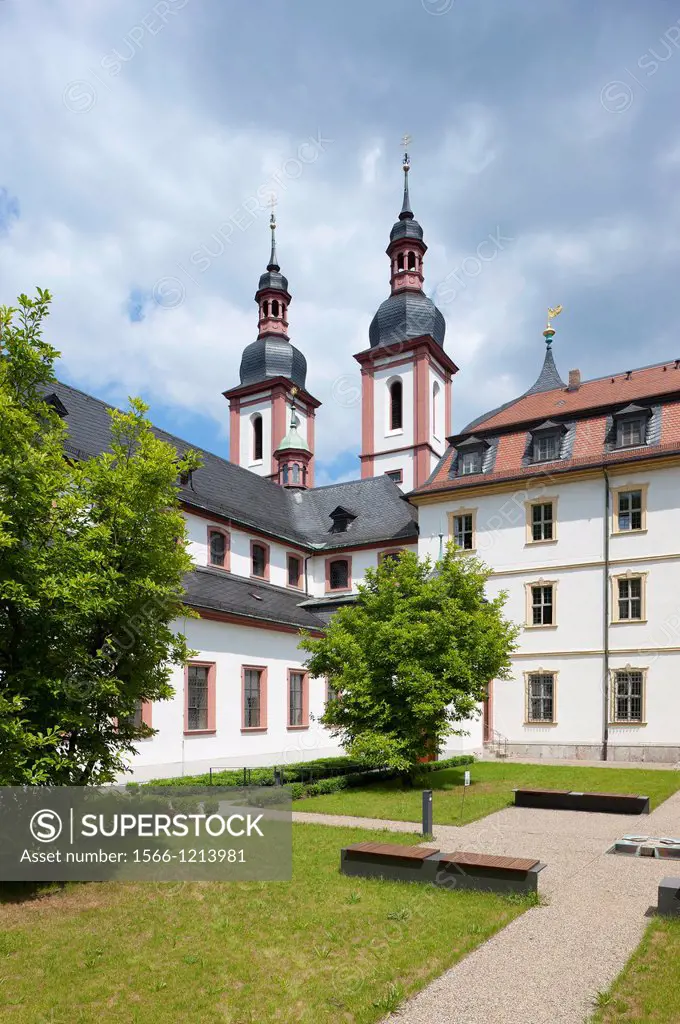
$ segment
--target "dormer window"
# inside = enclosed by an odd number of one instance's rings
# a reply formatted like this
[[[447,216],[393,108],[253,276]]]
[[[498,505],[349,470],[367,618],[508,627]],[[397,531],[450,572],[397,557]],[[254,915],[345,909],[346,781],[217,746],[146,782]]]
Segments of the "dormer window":
[[[646,434],[647,420],[652,411],[637,405],[631,404],[614,415],[615,432],[614,441],[616,448],[623,448],[639,446],[646,444]]]
[[[335,533],[341,533],[346,532],[352,522],[356,519],[356,515],[342,506],[338,506],[329,514],[332,520],[332,524],[330,532]]]
[[[457,475],[471,475],[478,474],[483,472],[484,455],[489,446],[487,442],[474,436],[468,438],[457,445],[458,461]]]
[[[550,421],[546,421],[532,431],[531,442],[531,462],[539,463],[558,460],[560,456],[561,439],[565,426]]]
[[[466,475],[477,474],[481,472],[481,453],[478,451],[469,451],[462,454],[461,458],[460,471],[461,475]]]

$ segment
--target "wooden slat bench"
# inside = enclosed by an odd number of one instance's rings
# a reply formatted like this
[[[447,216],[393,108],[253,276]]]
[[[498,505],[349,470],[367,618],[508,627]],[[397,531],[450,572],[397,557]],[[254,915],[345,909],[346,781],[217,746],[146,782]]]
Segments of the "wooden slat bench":
[[[443,854],[433,848],[364,842],[347,847],[341,851],[341,872],[347,875],[405,881],[420,881],[448,888],[477,889],[500,892],[529,892],[537,890],[537,874],[545,865],[536,859],[495,856],[459,851]]]
[[[606,793],[589,793],[573,791],[524,788],[515,790],[515,806],[533,808],[570,810],[625,814],[647,814],[650,810],[649,797],[636,794]]]

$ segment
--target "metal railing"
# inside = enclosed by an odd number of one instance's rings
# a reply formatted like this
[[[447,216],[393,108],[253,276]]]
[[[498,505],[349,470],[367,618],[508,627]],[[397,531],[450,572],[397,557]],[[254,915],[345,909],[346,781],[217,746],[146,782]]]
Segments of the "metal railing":
[[[489,739],[486,744],[489,751],[499,758],[508,758],[508,738],[496,730],[490,730],[489,735]]]

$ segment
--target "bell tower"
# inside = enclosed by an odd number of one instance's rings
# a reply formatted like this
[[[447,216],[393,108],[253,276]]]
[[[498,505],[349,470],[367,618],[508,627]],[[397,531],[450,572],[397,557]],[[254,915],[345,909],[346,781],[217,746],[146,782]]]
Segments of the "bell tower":
[[[258,337],[243,350],[240,367],[240,385],[223,392],[230,405],[230,461],[261,475],[283,483],[283,475],[278,454],[286,432],[286,403],[289,398],[294,407],[296,437],[305,445],[306,454],[300,463],[305,469],[306,486],[312,486],[314,477],[314,451],[315,413],[321,403],[306,390],[307,363],[303,354],[290,342],[288,332],[288,311],[291,299],[287,278],[281,273],[276,250],[276,219],[273,211],[270,218],[271,249],[266,271],[260,277],[255,299],[258,309]]]
[[[446,437],[451,434],[451,383],[457,367],[444,350],[445,324],[443,315],[423,290],[424,277],[423,264],[427,249],[422,228],[414,217],[409,194],[410,159],[406,151],[403,160],[404,186],[402,208],[392,229],[386,252],[390,261],[390,295],[379,307],[369,328],[369,348],[355,355],[361,367],[362,381],[362,433],[361,478],[387,474],[407,492],[424,484],[446,449]]]

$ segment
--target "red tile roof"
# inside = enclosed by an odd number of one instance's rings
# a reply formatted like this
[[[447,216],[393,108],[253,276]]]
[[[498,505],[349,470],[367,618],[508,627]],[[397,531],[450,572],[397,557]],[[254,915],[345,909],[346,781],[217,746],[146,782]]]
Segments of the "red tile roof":
[[[475,421],[473,429],[475,433],[485,432],[514,424],[557,416],[562,417],[592,409],[668,394],[680,391],[680,359],[677,366],[674,361],[630,371],[630,379],[626,372],[582,382],[578,390],[570,391],[564,387],[521,397],[506,408]]]
[[[605,451],[606,416],[598,414],[580,419],[576,422],[572,454],[570,458],[543,464],[521,465],[527,444],[528,428],[505,432],[499,436],[493,472],[449,478],[452,459],[456,455],[454,447],[449,448],[433,479],[413,493],[419,494],[482,487],[503,481],[539,478],[549,480],[563,473],[595,467],[628,463],[657,456],[680,454],[680,395],[674,400],[663,403],[661,411],[661,432],[659,442],[625,450]],[[649,398],[662,393],[658,390],[622,394],[616,383],[611,388],[617,388],[618,396],[613,403],[619,404],[629,398]],[[535,413],[535,420],[545,419],[546,410]],[[655,366],[656,378],[663,381],[661,368]],[[591,383],[603,388],[610,378]],[[647,388],[655,387],[654,382],[647,377]],[[665,374],[676,372],[671,363]],[[532,399],[546,398],[546,395],[533,395]],[[599,395],[601,391],[592,390],[590,394]],[[680,369],[677,388],[680,393]],[[548,393],[553,398],[560,391]],[[641,376],[648,371],[636,371]],[[490,421],[485,421],[485,431]]]

